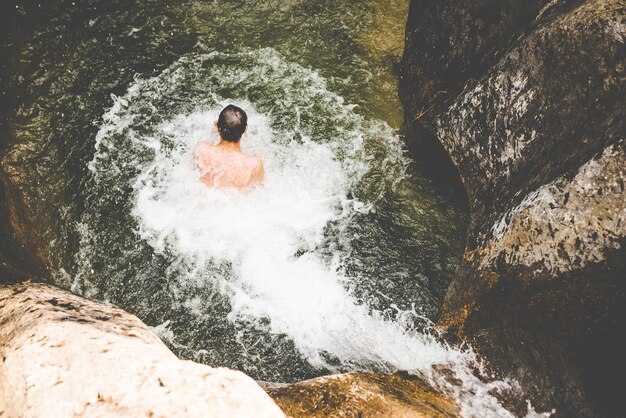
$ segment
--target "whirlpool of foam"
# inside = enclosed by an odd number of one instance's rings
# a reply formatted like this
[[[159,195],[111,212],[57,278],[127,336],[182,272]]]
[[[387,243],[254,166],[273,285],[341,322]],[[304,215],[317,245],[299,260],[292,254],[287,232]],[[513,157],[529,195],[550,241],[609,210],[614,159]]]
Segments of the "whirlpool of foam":
[[[405,370],[424,375],[462,401],[464,415],[503,416],[509,415],[489,392],[508,387],[504,382],[485,383],[474,376],[475,358],[471,353],[451,349],[416,325],[419,316],[413,311],[380,312],[352,295],[350,278],[339,269],[342,258],[350,256],[350,239],[344,231],[356,214],[375,209],[381,188],[392,187],[403,175],[406,162],[397,136],[384,122],[366,120],[327,87],[325,80],[316,72],[288,62],[272,49],[229,53],[213,53],[183,57],[153,79],[137,79],[123,96],[116,98],[98,133],[95,156],[88,166],[92,171],[90,209],[78,229],[81,239],[74,290],[117,301],[116,292],[137,293],[137,312],[162,324],[155,328],[169,344],[188,356],[215,365],[250,368],[252,363],[269,364],[264,356],[285,357],[289,352],[298,357],[302,367],[329,372],[352,370],[392,371]],[[217,141],[211,127],[221,108],[232,101],[248,111],[249,131],[242,141],[244,151],[263,156],[266,172],[266,186],[242,193],[209,189],[200,182],[191,162],[194,145],[200,140]],[[451,384],[434,370],[444,367],[462,383]],[[202,330],[216,323],[227,324],[203,335]],[[106,270],[106,277],[93,280],[94,270]],[[159,296],[141,301],[152,287]],[[230,337],[219,334],[220,330],[234,331]],[[261,378],[274,375],[260,372]]]

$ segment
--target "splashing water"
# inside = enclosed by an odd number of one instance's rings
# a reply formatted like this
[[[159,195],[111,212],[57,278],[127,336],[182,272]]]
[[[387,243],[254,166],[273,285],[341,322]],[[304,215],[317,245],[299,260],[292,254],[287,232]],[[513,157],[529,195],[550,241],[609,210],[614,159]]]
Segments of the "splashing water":
[[[95,247],[102,246],[99,233],[118,217],[128,219],[143,247],[120,244],[118,265],[107,268],[108,280],[125,282],[124,291],[132,292],[134,282],[162,282],[175,310],[196,321],[189,326],[201,327],[209,321],[226,322],[235,332],[233,339],[214,335],[240,347],[238,353],[251,363],[264,361],[262,353],[274,350],[281,354],[293,352],[309,367],[330,372],[352,370],[392,371],[405,370],[426,376],[436,385],[459,400],[464,416],[513,416],[498,403],[492,393],[511,388],[511,382],[489,381],[479,377],[481,368],[472,352],[455,350],[441,343],[421,325],[425,319],[414,310],[377,310],[353,294],[354,278],[342,271],[342,262],[350,256],[351,236],[347,236],[351,224],[358,221],[358,215],[375,210],[382,189],[391,188],[402,179],[406,162],[398,136],[382,121],[367,121],[339,96],[327,90],[325,80],[315,72],[286,61],[272,49],[265,49],[226,54],[217,52],[181,58],[161,74],[148,80],[137,79],[123,97],[116,97],[97,136],[96,153],[89,166],[92,173],[90,202],[96,210],[86,212],[80,226],[79,274],[75,276],[73,289],[89,295],[98,293],[98,278],[94,279]],[[234,101],[248,111],[250,128],[242,143],[244,150],[264,156],[266,173],[265,186],[243,193],[210,189],[200,182],[191,162],[194,145],[202,139],[217,141],[210,128],[222,106]],[[175,314],[156,329],[173,346],[184,350],[170,326]],[[225,361],[214,348],[194,351],[207,363],[219,363]],[[163,267],[157,271],[136,259],[147,251],[151,252],[153,263]],[[226,306],[222,311],[215,311],[213,304]],[[114,233],[110,245],[117,245]]]

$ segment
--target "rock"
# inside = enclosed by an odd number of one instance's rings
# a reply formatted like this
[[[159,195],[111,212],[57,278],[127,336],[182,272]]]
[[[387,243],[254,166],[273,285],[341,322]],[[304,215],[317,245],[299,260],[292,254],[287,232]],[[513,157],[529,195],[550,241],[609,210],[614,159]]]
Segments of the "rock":
[[[526,416],[528,409],[527,401],[531,399],[531,406],[538,412],[555,412],[554,416],[565,416],[569,417],[592,416],[587,394],[582,386],[580,373],[574,356],[566,346],[558,344],[553,339],[512,326],[480,329],[471,335],[471,342],[474,349],[490,360],[487,368],[497,374],[504,371],[505,376],[519,382],[524,386],[512,385],[512,389],[500,392],[498,397],[503,406],[521,417]]]
[[[47,270],[48,260],[42,238],[34,226],[34,215],[19,188],[15,186],[10,176],[0,168],[0,237],[0,283],[7,283],[22,280],[28,277],[48,278]]]
[[[141,416],[164,417],[285,417],[271,399],[253,380],[242,373],[223,368],[215,368],[179,359],[136,317],[114,307],[84,299],[48,285],[26,282],[0,288],[0,415],[10,417],[30,416],[41,417],[96,416],[102,417]]]
[[[358,372],[321,377],[288,385],[267,385],[266,390],[287,415],[300,418],[311,417],[416,417],[459,417],[459,408],[452,400],[434,390],[429,384],[420,378],[407,376]]]
[[[242,373],[223,368],[215,368],[177,359],[152,331],[136,317],[112,306],[88,300],[48,285],[24,282],[0,288],[0,415],[9,417],[26,416],[64,417],[79,416],[229,417],[284,417],[283,413],[257,383]],[[287,385],[264,383],[265,389],[286,413],[294,417],[324,416],[333,417],[458,417],[459,409],[451,399],[439,393],[422,379],[398,374],[349,373],[340,375],[327,376]]]
[[[557,416],[587,416],[592,414],[576,381],[579,377],[596,415],[607,416],[617,415],[619,396],[614,380],[620,377],[615,366],[623,363],[618,342],[626,330],[626,195],[624,191],[626,172],[626,3],[622,0],[553,1],[547,2],[502,1],[499,7],[488,1],[442,1],[429,3],[413,0],[408,24],[401,94],[414,130],[421,134],[419,142],[437,141],[451,158],[466,189],[471,210],[471,221],[463,264],[446,295],[439,325],[453,335],[474,340],[480,352],[489,355],[500,370],[517,378],[539,409],[557,407]],[[553,390],[568,375],[570,384]],[[528,345],[542,347],[529,356]]]
[[[440,107],[445,107],[446,100],[460,92],[467,81],[483,74],[495,60],[501,50],[508,42],[523,33],[532,23],[538,12],[550,0],[451,0],[434,2],[426,0],[412,0],[410,6],[405,37],[405,50],[401,71],[401,85],[400,94],[411,118],[426,121],[433,120],[425,116],[436,114]]]
[[[408,130],[406,138],[408,147],[420,164],[425,167],[444,184],[451,184],[456,194],[463,194],[456,169],[450,162],[447,152],[435,135],[434,116],[447,107],[449,101],[461,91],[467,81],[482,76],[501,54],[502,48],[525,31],[532,23],[539,9],[550,0],[451,0],[441,1],[411,0],[405,35],[405,51],[400,69],[400,85],[399,94],[405,108]]]

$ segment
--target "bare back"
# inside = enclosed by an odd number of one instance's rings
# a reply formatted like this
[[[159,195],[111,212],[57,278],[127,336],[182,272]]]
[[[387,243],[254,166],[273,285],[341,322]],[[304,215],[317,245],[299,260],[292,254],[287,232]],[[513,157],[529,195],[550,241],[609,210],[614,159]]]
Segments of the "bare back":
[[[264,175],[264,170],[262,161],[258,157],[245,154],[237,147],[226,144],[212,144],[206,141],[201,141],[198,144],[194,153],[194,162],[196,167],[199,171],[201,181],[211,187],[222,188],[231,188],[243,190],[255,185],[263,183]]]

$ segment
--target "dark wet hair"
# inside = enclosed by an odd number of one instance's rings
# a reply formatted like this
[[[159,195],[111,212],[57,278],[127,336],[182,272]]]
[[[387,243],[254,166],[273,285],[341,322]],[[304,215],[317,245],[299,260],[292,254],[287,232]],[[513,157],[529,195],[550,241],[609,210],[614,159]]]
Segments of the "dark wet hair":
[[[230,104],[221,111],[221,112],[218,118],[217,125],[219,133],[222,139],[231,142],[238,142],[241,138],[247,126],[247,114],[240,108],[234,105]]]

